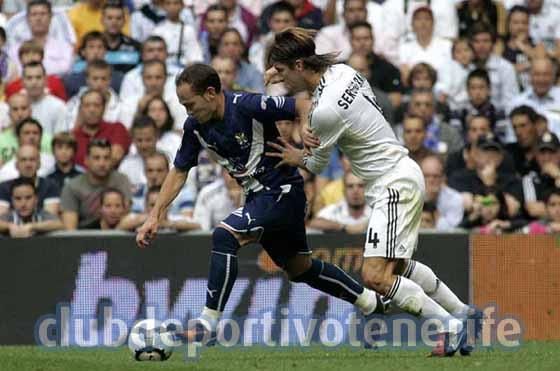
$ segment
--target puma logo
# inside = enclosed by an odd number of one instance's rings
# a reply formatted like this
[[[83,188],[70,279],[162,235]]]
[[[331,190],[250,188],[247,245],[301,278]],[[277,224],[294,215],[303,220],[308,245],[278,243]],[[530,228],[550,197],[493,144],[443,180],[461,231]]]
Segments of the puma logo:
[[[208,288],[207,287],[207,292],[211,298],[214,298],[213,294],[214,296],[214,293],[218,290],[212,290]]]
[[[257,219],[250,218],[252,217],[250,215],[247,211],[245,214],[248,220],[248,224],[250,224]]]

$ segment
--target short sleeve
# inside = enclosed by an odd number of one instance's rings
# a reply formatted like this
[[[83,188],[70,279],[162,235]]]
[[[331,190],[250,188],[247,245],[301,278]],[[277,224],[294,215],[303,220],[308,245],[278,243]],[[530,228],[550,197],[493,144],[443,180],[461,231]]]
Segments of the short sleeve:
[[[60,200],[62,211],[68,211],[79,212],[79,208],[80,206],[78,197],[74,191],[71,187],[70,182],[63,187]]]
[[[239,104],[242,109],[261,122],[273,122],[285,120],[294,120],[296,116],[296,106],[294,97],[273,96],[269,96],[258,94],[245,94],[239,98],[239,102],[236,102],[236,98],[234,96],[234,104]]]
[[[183,135],[179,149],[177,151],[174,162],[174,167],[182,171],[189,171],[190,169],[198,164],[198,156],[201,149],[200,141],[196,137],[193,131],[191,123],[188,118],[184,126],[184,130]]]

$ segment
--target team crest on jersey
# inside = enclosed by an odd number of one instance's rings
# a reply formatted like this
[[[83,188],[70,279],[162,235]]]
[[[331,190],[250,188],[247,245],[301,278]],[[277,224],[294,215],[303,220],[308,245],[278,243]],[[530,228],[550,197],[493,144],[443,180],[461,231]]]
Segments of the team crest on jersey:
[[[249,147],[249,142],[246,135],[242,132],[241,132],[234,134],[234,136],[236,140],[242,149],[245,149]]]

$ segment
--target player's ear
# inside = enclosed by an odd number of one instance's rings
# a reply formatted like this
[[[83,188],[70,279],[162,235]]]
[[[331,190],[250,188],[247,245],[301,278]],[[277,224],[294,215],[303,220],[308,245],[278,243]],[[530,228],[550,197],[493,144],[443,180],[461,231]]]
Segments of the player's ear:
[[[299,72],[302,72],[304,69],[304,64],[302,59],[297,59],[294,64],[295,70]]]
[[[209,100],[213,100],[216,96],[217,95],[216,91],[214,87],[208,87],[205,93],[204,94],[205,99]]]

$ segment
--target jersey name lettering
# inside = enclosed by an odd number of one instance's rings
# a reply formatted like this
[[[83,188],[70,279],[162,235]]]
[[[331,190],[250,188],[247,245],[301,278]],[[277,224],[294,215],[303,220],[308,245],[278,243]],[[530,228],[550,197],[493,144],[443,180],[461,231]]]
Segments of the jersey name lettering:
[[[356,97],[359,90],[363,85],[365,81],[359,74],[355,74],[352,80],[336,104],[344,109],[348,109]]]

